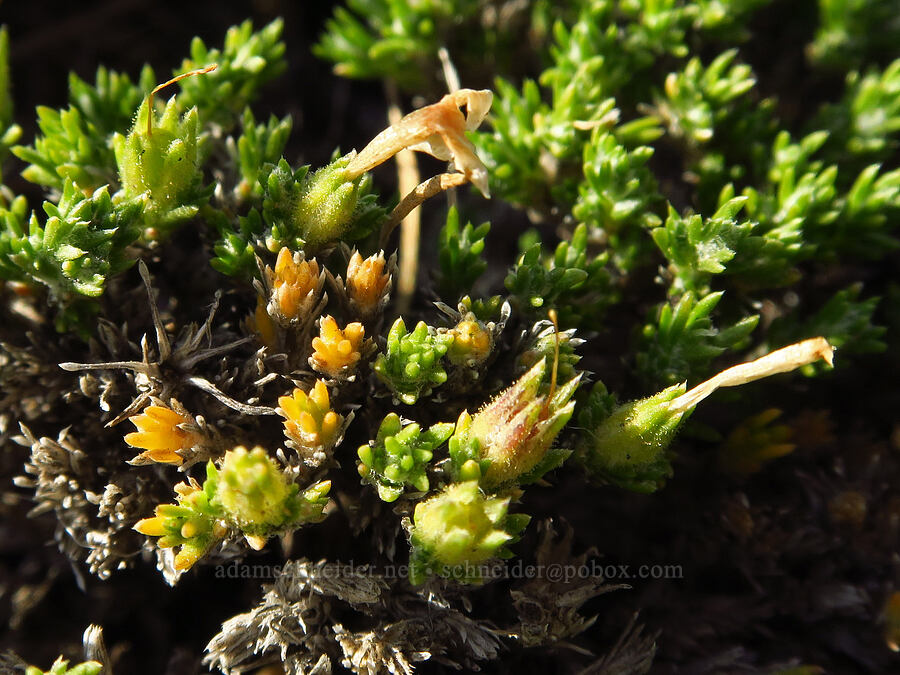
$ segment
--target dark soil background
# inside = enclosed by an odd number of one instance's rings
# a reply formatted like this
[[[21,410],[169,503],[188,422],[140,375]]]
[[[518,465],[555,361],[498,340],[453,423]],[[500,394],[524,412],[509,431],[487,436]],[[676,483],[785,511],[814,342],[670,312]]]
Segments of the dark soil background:
[[[552,487],[529,490],[522,508],[537,520],[552,517],[575,528],[575,553],[596,545],[605,564],[682,566],[680,579],[630,580],[632,588],[594,599],[585,609],[601,618],[576,643],[598,655],[609,649],[636,610],[650,633],[662,630],[655,673],[773,672],[773,664],[816,664],[833,673],[900,673],[900,660],[886,648],[880,614],[886,597],[900,584],[897,550],[900,533],[900,396],[895,382],[900,366],[895,352],[853,360],[853,365],[815,379],[782,378],[774,385],[748,387],[738,407],[722,396],[694,417],[698,424],[679,441],[675,477],[661,494],[645,496],[587,486],[577,468],[568,467],[551,476]],[[380,85],[337,79],[310,51],[335,3],[264,0],[253,2],[184,2],[137,0],[68,3],[8,1],[0,5],[0,22],[9,25],[17,116],[27,144],[34,138],[34,106],[64,107],[69,70],[91,82],[100,63],[136,78],[143,63],[151,63],[160,79],[179,65],[194,34],[212,45],[220,44],[226,28],[250,17],[257,27],[283,16],[289,68],[255,108],[258,117],[290,114],[295,118],[288,158],[317,166],[327,162],[335,148],[360,148],[385,125],[385,101]],[[102,624],[120,675],[204,672],[198,662],[204,646],[226,618],[249,609],[259,598],[259,582],[215,579],[211,568],[202,566],[171,590],[150,565],[119,572],[104,583],[71,566],[52,544],[52,518],[25,520],[28,504],[8,496],[2,513],[15,515],[0,523],[0,619],[6,627],[0,638],[0,650],[13,649],[29,662],[48,667],[58,652],[78,660],[82,630],[90,623]],[[754,40],[743,55],[755,66],[763,93],[779,93],[782,116],[790,123],[809,106],[836,94],[839,82],[807,81],[805,87],[785,88],[784,82],[803,81],[803,51],[812,3],[779,3],[758,17],[756,28],[770,40],[792,45],[789,58],[773,63],[765,40]],[[724,478],[713,462],[715,443],[702,439],[701,425],[724,432],[742,418],[771,406],[782,407],[797,430],[798,451],[743,482]],[[501,663],[485,664],[487,672],[573,672],[592,663],[584,654],[562,647],[552,650],[512,650]],[[494,269],[487,282],[499,283],[513,257],[515,235],[528,222],[522,214],[492,205]],[[625,335],[611,331],[587,346],[585,363],[614,389]],[[848,269],[834,283],[862,278],[879,288],[896,279],[896,266]],[[475,596],[475,612],[508,604],[506,591],[486,589]],[[6,182],[39,204],[39,190],[17,178],[15,159],[7,168]],[[841,514],[839,505],[859,494],[865,506],[861,516]],[[18,473],[22,457],[2,457],[3,475]],[[516,549],[527,559],[537,540],[533,530]],[[644,310],[634,307],[612,322],[630,325]],[[30,612],[13,612],[14,597],[32,597]],[[333,548],[326,542],[309,542],[316,554]],[[390,192],[390,171],[377,176]],[[893,315],[882,309],[880,322],[890,324]],[[437,671],[425,663],[420,672]]]

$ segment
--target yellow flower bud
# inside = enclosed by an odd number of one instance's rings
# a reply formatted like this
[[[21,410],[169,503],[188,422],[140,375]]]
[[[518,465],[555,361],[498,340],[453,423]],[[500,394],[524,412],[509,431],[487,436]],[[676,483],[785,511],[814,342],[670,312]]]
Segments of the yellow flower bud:
[[[276,327],[272,319],[267,312],[266,304],[263,298],[259,297],[253,317],[249,318],[247,322],[250,329],[258,334],[261,342],[270,349],[277,349]]]
[[[491,353],[493,339],[490,331],[485,328],[479,321],[472,319],[463,319],[450,331],[454,339],[449,348],[447,354],[450,361],[457,365],[477,366],[485,361]]]
[[[792,431],[789,426],[781,424],[772,424],[781,414],[780,410],[772,408],[744,420],[729,434],[719,451],[719,466],[728,473],[743,475],[749,475],[760,471],[766,463],[773,459],[789,454],[795,449],[796,445],[792,441]]]
[[[194,548],[190,548],[186,546],[182,546],[180,550],[176,555],[174,559],[174,569],[177,571],[185,571],[189,569],[204,555],[204,551]]]
[[[297,450],[307,464],[316,466],[325,460],[326,454],[338,441],[344,426],[344,418],[331,410],[329,394],[326,384],[322,380],[318,380],[308,393],[297,387],[290,396],[283,396],[278,399],[278,413],[285,418],[284,431],[289,446]]]
[[[154,517],[143,519],[134,525],[134,529],[140,533],[149,536],[154,536],[159,537],[163,536],[166,532],[165,526],[166,518],[161,516],[154,516]]]
[[[892,652],[896,652],[900,651],[900,591],[895,591],[887,598],[883,609],[882,616],[884,624],[884,635],[886,644]]]
[[[145,449],[145,451],[132,460],[132,464],[144,464],[155,462],[181,465],[185,459],[177,452],[189,450],[202,442],[203,436],[197,431],[183,428],[194,424],[193,419],[188,415],[160,405],[150,405],[140,415],[129,418],[139,431],[127,434],[123,439],[131,446]]]
[[[320,324],[320,336],[312,339],[313,353],[309,359],[310,366],[319,372],[336,379],[350,379],[357,363],[361,359],[365,332],[363,325],[357,322],[350,323],[343,330],[339,328],[334,318],[329,315],[322,318]]]

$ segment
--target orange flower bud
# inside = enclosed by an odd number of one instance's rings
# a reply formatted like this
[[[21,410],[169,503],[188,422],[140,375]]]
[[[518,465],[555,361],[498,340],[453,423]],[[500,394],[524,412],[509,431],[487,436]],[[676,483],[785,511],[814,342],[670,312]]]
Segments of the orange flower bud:
[[[364,260],[358,251],[354,251],[347,268],[347,279],[345,284],[351,307],[363,318],[369,318],[382,308],[386,302],[391,288],[391,274],[385,270],[387,264],[383,251]]]
[[[305,260],[302,253],[298,252],[292,255],[287,247],[282,247],[278,254],[274,271],[267,267],[266,272],[272,289],[267,309],[270,315],[283,324],[302,322],[313,314],[321,296],[324,278],[315,259]]]

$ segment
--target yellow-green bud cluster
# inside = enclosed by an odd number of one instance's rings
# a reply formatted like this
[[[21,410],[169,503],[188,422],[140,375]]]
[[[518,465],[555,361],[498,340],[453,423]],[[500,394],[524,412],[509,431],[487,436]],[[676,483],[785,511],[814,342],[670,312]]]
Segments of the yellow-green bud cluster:
[[[433,574],[469,583],[477,582],[483,578],[483,565],[492,559],[511,556],[505,547],[514,541],[530,520],[528,515],[507,513],[511,497],[484,497],[476,480],[449,485],[440,493],[416,506],[410,537],[412,548],[410,559],[410,581],[417,585]]]
[[[290,482],[284,473],[262,448],[256,447],[252,451],[240,446],[225,454],[221,469],[211,475],[215,491],[214,504],[220,508],[226,521],[248,535],[266,538],[286,529],[303,523],[321,520],[330,487],[330,481],[319,482],[300,494],[299,486]]]
[[[240,530],[254,548],[261,548],[268,537],[322,519],[330,488],[330,480],[316,483],[301,493],[299,487],[291,482],[261,447],[251,451],[239,446],[226,453],[220,470],[211,461],[207,465],[207,477],[202,487],[194,481],[176,486],[177,504],[164,504],[156,507],[156,516],[139,521],[134,528],[145,535],[159,537],[158,546],[162,548],[181,547],[175,558],[175,570],[187,570],[228,532],[229,527]]]

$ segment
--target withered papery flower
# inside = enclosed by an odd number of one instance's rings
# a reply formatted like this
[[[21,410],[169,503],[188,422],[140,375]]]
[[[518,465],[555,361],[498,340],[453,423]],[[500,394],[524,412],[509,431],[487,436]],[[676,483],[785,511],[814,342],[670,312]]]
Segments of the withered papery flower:
[[[485,118],[491,106],[493,95],[489,90],[460,89],[443,97],[439,102],[423,107],[404,116],[400,121],[381,132],[358,154],[350,161],[345,170],[348,178],[354,178],[386,161],[403,149],[425,152],[443,161],[452,161],[457,171],[461,172],[485,197],[489,197],[487,168],[475,153],[475,148],[464,132],[476,129]],[[465,106],[466,114],[461,111]]]
[[[737,386],[780,373],[786,373],[820,360],[832,365],[834,348],[822,337],[816,337],[785,347],[752,361],[729,368],[687,391],[685,383],[674,385],[652,396],[619,405],[598,424],[586,429],[578,451],[590,473],[605,481],[636,491],[648,493],[658,490],[673,473],[668,449],[681,424],[697,405],[719,388]],[[735,468],[752,472],[755,462],[785,454],[792,447],[776,434],[772,436],[776,444],[754,457],[739,453]]]
[[[819,360],[824,361],[832,367],[834,349],[824,337],[815,337],[784,347],[752,361],[729,368],[695,387],[668,403],[670,413],[681,413],[691,409],[719,388],[737,386],[780,373],[786,373]]]

